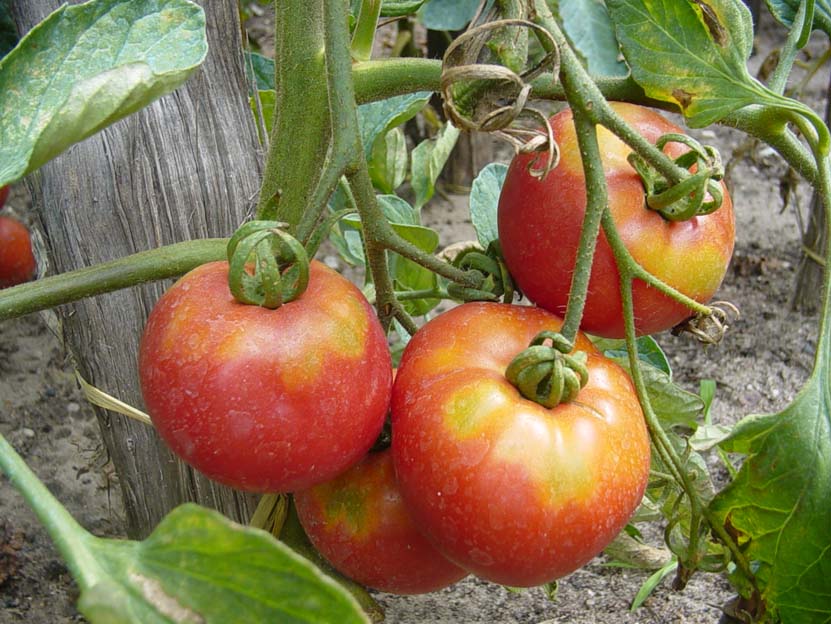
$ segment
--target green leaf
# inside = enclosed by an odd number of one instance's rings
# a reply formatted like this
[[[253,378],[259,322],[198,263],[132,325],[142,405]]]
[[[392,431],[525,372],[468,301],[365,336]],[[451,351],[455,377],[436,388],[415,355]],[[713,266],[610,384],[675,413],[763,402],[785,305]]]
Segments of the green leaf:
[[[418,92],[393,97],[359,106],[358,117],[360,133],[367,160],[370,159],[376,138],[385,134],[390,130],[414,117],[426,104],[431,96],[431,92]]]
[[[275,64],[274,60],[263,55],[253,52],[245,51],[245,71],[250,80],[253,78],[255,85],[258,90],[266,90],[275,91]]]
[[[491,163],[484,167],[473,181],[470,194],[470,212],[471,220],[479,241],[483,249],[487,249],[490,242],[498,240],[497,212],[500,193],[509,167],[501,163]]]
[[[640,587],[630,607],[630,612],[633,612],[641,606],[665,577],[674,572],[678,566],[677,559],[673,559],[664,566],[652,574]]]
[[[435,191],[435,183],[452,151],[460,134],[459,129],[447,122],[435,138],[426,140],[419,144],[412,152],[411,162],[412,176],[412,185],[415,192],[415,207],[418,211],[431,199]]]
[[[558,0],[557,11],[564,30],[569,40],[584,60],[588,71],[594,76],[626,76],[630,69],[620,58],[619,44],[615,35],[614,27],[605,4],[600,0]]]
[[[259,104],[259,110],[258,112],[257,102],[252,95],[249,98],[249,103],[255,119],[261,114],[264,128],[266,133],[270,134],[274,116],[274,110],[276,103],[276,91],[272,90],[258,90]],[[258,131],[262,127],[258,121],[257,125]],[[264,143],[263,137],[260,135],[260,142]]]
[[[399,17],[413,14],[424,4],[425,0],[383,0],[380,15],[383,17]]]
[[[0,185],[11,182],[36,169],[74,144],[147,105],[181,85],[203,60],[207,51],[204,11],[198,6],[185,0],[102,0],[78,5],[61,7],[28,33],[16,48],[0,61]]]
[[[427,0],[419,12],[422,22],[426,28],[434,30],[454,31],[463,29],[473,19],[480,4],[480,0]]]
[[[376,189],[386,194],[391,194],[405,181],[409,161],[406,138],[403,131],[399,126],[389,131],[386,135],[382,135],[377,138],[373,147],[370,159],[368,163],[369,174]]]
[[[18,38],[16,28],[9,11],[8,0],[0,0],[0,60],[17,45]]]
[[[638,359],[646,364],[663,372],[671,379],[672,373],[669,362],[660,346],[655,339],[650,336],[642,336],[636,340]],[[625,360],[628,358],[625,341],[621,339],[615,339],[595,338],[594,343],[607,357]]]
[[[747,61],[752,48],[753,32],[750,11],[738,0],[607,0],[618,38],[634,79],[651,97],[678,105],[692,127],[706,126],[747,105],[770,100],[770,93],[747,72]]]
[[[81,594],[79,609],[91,622],[132,622],[143,624],[178,622],[232,623],[259,622],[307,623],[312,622],[369,623],[351,595],[307,561],[264,531],[235,524],[217,512],[186,503],[173,510],[144,542],[136,542],[91,538],[90,547],[109,577]]]
[[[777,414],[747,417],[738,423],[733,433],[722,445],[725,450],[748,455],[734,480],[712,501],[711,509],[719,521],[729,525],[739,536],[740,544],[755,568],[756,579],[762,589],[762,596],[770,609],[778,612],[783,622],[798,624],[831,621],[831,465],[831,397],[827,351],[816,367],[816,371],[796,398],[785,410]]]
[[[766,0],[767,5],[774,18],[789,29],[793,24],[797,11],[802,0]],[[831,37],[831,3],[827,0],[815,0],[815,8],[813,26],[814,30],[821,30]]]

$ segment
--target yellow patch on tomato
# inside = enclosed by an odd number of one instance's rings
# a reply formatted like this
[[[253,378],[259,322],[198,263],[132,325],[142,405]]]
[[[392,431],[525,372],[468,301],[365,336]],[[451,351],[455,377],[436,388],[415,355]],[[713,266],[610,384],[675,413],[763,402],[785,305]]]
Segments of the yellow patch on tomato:
[[[475,386],[463,386],[446,400],[444,404],[444,422],[447,429],[461,439],[465,439],[475,436],[486,428],[493,422],[494,417],[508,405],[508,397],[506,397],[503,385],[494,380],[479,380]]]
[[[353,295],[349,294],[342,298],[332,298],[324,302],[323,311],[329,322],[326,331],[335,353],[344,357],[355,358],[362,356],[364,352],[367,334],[369,330],[369,321],[365,309]]]
[[[593,427],[563,414],[536,410],[515,414],[513,422],[494,445],[492,459],[519,466],[525,472],[530,482],[536,485],[540,502],[553,507],[561,507],[572,501],[583,501],[593,489],[598,476],[593,467],[599,464],[594,450],[598,445],[593,439],[595,432]]]

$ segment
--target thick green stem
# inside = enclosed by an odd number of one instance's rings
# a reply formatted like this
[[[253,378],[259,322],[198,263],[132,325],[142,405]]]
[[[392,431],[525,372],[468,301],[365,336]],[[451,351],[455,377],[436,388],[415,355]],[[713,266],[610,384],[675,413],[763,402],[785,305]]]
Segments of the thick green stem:
[[[46,529],[82,591],[89,589],[99,582],[107,578],[107,574],[101,568],[95,559],[87,544],[91,536],[84,529],[49,491],[5,438],[0,433],[0,471],[6,474],[12,484],[21,494]]]
[[[204,263],[226,259],[227,239],[204,239],[179,243],[135,254],[109,262],[55,276],[47,277],[0,291],[0,321],[51,308],[87,297],[102,294],[152,281],[177,277]]]
[[[441,60],[414,58],[390,58],[386,59],[362,62],[354,65],[352,70],[357,103],[362,104],[404,94],[420,91],[439,91],[442,66]]]
[[[310,203],[329,147],[331,133],[324,47],[324,27],[322,19],[324,0],[281,0],[275,7],[275,54],[279,61],[275,66],[276,97],[269,152],[266,160],[264,176],[257,208],[257,218],[261,220],[278,220],[289,223],[293,232]]]
[[[608,201],[608,196],[605,175],[601,160],[596,128],[579,106],[573,108],[575,126],[581,155],[586,183],[588,200],[580,237],[564,323],[561,329],[561,334],[573,343],[576,337],[584,311],[595,250],[601,223]]]

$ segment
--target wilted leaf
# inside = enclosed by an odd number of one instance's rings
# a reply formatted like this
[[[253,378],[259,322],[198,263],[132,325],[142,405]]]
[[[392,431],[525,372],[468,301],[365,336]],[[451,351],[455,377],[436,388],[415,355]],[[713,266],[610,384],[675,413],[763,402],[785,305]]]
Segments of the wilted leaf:
[[[36,169],[69,147],[118,120],[142,108],[182,84],[203,60],[207,51],[204,13],[200,7],[185,0],[101,0],[73,6],[62,6],[29,32],[15,49],[0,62],[0,185],[13,181]]]
[[[771,94],[747,71],[747,60],[752,49],[753,33],[750,12],[744,4],[735,0],[608,0],[607,5],[615,25],[617,36],[633,77],[649,96],[678,105],[692,127],[704,127],[745,106],[766,100]]]

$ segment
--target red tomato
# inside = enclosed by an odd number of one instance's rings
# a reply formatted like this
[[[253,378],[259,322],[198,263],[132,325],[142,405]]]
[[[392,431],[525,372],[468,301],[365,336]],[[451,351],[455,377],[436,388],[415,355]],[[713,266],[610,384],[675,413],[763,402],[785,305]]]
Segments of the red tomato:
[[[499,237],[507,266],[522,292],[537,305],[561,315],[565,312],[586,204],[585,182],[571,110],[567,109],[550,119],[562,156],[558,166],[543,180],[533,177],[527,170],[535,155],[519,154],[511,163],[501,194],[498,210]],[[646,206],[644,189],[640,177],[626,160],[631,149],[605,128],[598,128],[598,137],[608,189],[609,209],[623,241],[635,260],[649,272],[698,302],[707,303],[720,285],[732,255],[735,235],[732,203],[725,187],[723,205],[712,214],[672,223]],[[612,338],[624,337],[624,329],[618,270],[605,235],[601,232],[596,249],[581,328],[589,333]],[[691,310],[636,279],[633,288],[636,328],[639,334],[651,334],[670,328],[692,315]],[[613,107],[627,122],[653,143],[663,134],[684,132],[651,109],[614,102]],[[688,149],[677,143],[669,143],[664,150],[674,158]]]
[[[561,319],[538,308],[471,302],[432,319],[415,334],[405,350],[393,388],[392,409],[392,450],[403,499],[419,528],[449,559],[484,579],[511,586],[534,586],[562,577],[588,562],[617,535],[641,501],[649,474],[650,445],[641,410],[629,376],[617,365],[600,354],[583,334],[578,337],[576,347],[588,354],[589,381],[572,402],[549,409],[522,397],[504,376],[505,368],[541,330],[560,330]]]
[[[467,571],[451,563],[432,546],[416,527],[403,504],[395,477],[391,453],[389,449],[369,454],[358,464],[333,480],[293,495],[301,523],[316,549],[340,572],[367,587],[398,594],[426,593],[443,588],[467,576]]]
[[[391,361],[385,335],[370,305],[353,284],[323,264],[312,261],[308,289],[297,299],[274,310],[235,302],[228,288],[228,265],[224,262],[208,263],[189,272],[162,296],[150,316],[140,346],[139,367],[141,386],[147,409],[160,435],[177,455],[212,479],[239,489],[262,492],[288,492],[329,480],[359,460],[376,440],[388,411],[392,374]]]
[[[0,187],[0,208],[2,208],[9,194],[9,190],[10,190],[8,185],[7,185]]]
[[[8,287],[29,281],[34,276],[36,269],[36,263],[33,253],[29,231],[22,223],[8,216],[0,216],[0,288]]]

